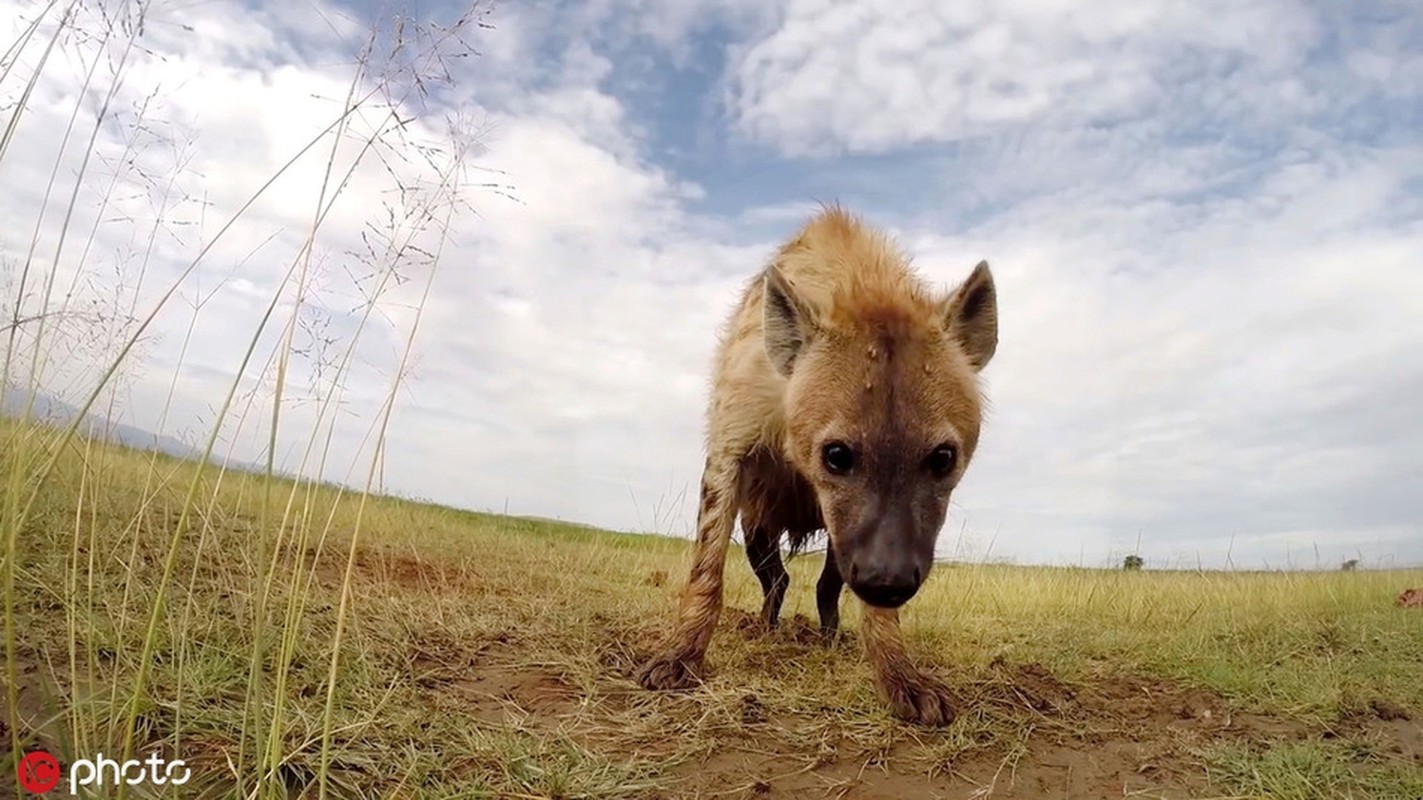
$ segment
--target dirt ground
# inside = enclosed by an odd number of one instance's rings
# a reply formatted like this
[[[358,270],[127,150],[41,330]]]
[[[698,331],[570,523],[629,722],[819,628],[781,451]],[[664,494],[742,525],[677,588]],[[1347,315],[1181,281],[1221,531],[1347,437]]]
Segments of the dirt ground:
[[[991,688],[964,686],[964,703],[1018,704],[1042,715],[1043,729],[1029,734],[1024,752],[976,755],[934,774],[896,768],[916,745],[912,740],[882,749],[845,749],[842,742],[807,741],[805,748],[785,748],[785,734],[815,720],[769,717],[757,695],[743,696],[743,740],[676,769],[685,787],[669,797],[690,798],[824,797],[887,800],[910,797],[956,799],[983,798],[1192,797],[1206,786],[1206,779],[1190,748],[1227,737],[1243,740],[1329,738],[1343,733],[1338,726],[1307,726],[1258,715],[1234,713],[1219,696],[1144,678],[1116,677],[1070,688],[1037,664],[996,665],[1004,680]],[[460,698],[459,706],[485,722],[555,728],[579,708],[585,696],[556,676],[501,665],[499,652],[489,652],[468,676],[429,689],[432,695],[447,693]],[[1393,751],[1423,765],[1423,727],[1403,709],[1377,702],[1374,715],[1344,721],[1357,731],[1382,738]],[[1082,733],[1068,736],[1055,731],[1053,722],[1069,721]],[[927,731],[916,736],[922,740],[935,736]]]
[[[946,733],[903,726],[897,736],[867,748],[824,723],[834,707],[815,715],[769,714],[765,700],[750,691],[739,697],[739,718],[731,735],[719,736],[710,751],[674,767],[677,788],[652,798],[728,798],[827,797],[847,800],[1025,798],[1187,797],[1220,796],[1196,752],[1201,747],[1230,740],[1257,746],[1264,742],[1326,740],[1348,735],[1373,741],[1385,751],[1423,767],[1423,719],[1392,702],[1374,698],[1363,711],[1330,722],[1309,723],[1235,710],[1219,694],[1155,678],[1104,670],[1089,680],[1066,683],[1041,664],[994,661],[988,671],[946,675],[960,693],[960,716],[979,708],[1008,709],[1026,718],[1020,747],[985,747],[925,770],[925,756]],[[449,642],[438,651],[416,655],[424,701],[432,711],[467,714],[487,724],[564,733],[593,747],[610,744],[607,732],[645,703],[679,701],[637,689],[632,675],[654,645],[614,620],[594,614],[607,625],[598,657],[606,675],[595,687],[575,686],[554,669],[531,668],[515,646],[495,642],[470,653]],[[750,612],[726,607],[719,622],[747,640],[771,639],[778,659],[825,646],[808,618],[798,615],[767,632]],[[458,579],[458,574],[431,564],[397,560],[367,578],[425,587]],[[851,632],[838,646],[852,656],[858,649]]]
[[[1070,676],[1029,657],[991,656],[982,642],[946,643],[917,655],[958,693],[958,719],[946,729],[926,729],[891,721],[870,697],[867,668],[853,628],[827,643],[807,617],[793,613],[767,631],[751,611],[729,603],[719,619],[708,684],[687,692],[645,692],[633,677],[665,633],[665,607],[642,596],[648,585],[666,593],[671,584],[665,570],[615,571],[616,582],[589,576],[577,587],[532,547],[502,557],[426,558],[360,551],[353,563],[351,591],[359,600],[350,620],[354,670],[344,679],[369,690],[349,700],[366,731],[342,742],[350,796],[460,796],[532,798],[621,797],[640,800],[774,798],[1137,798],[1315,797],[1308,787],[1241,794],[1208,751],[1223,747],[1254,757],[1332,747],[1329,764],[1349,771],[1318,786],[1360,785],[1379,764],[1423,771],[1423,713],[1383,697],[1354,697],[1329,715],[1253,713],[1213,691],[1126,669],[1111,656],[1077,656]],[[242,674],[232,674],[232,691],[201,694],[210,715],[183,734],[183,755],[211,787],[200,796],[229,796]],[[312,619],[329,620],[347,569],[343,551],[333,549],[310,557],[316,583],[302,588]],[[288,687],[291,705],[311,721],[322,703],[324,669],[306,665]],[[28,729],[50,714],[29,682],[38,676],[35,650],[21,646],[21,708]],[[293,797],[316,796],[309,745],[286,777]],[[407,783],[397,773],[422,766],[408,754],[416,748],[434,769]],[[609,776],[594,789],[580,777],[602,768]],[[206,563],[194,575],[225,573],[222,565]],[[147,724],[161,736],[165,719],[154,716]],[[296,747],[313,739],[298,729]],[[1395,791],[1389,800],[1421,800]],[[1247,774],[1258,760],[1241,757]]]

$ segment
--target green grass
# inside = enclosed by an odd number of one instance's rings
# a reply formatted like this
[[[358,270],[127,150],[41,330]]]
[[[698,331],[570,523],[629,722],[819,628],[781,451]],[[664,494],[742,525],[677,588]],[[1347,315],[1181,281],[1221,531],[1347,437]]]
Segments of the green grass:
[[[1395,798],[1399,800],[1415,800],[1423,795],[1423,768],[1405,766],[1389,760],[1387,755],[1373,753],[1368,745],[1357,742],[1308,742],[1287,744],[1266,748],[1226,745],[1211,751],[1210,758],[1223,781],[1238,787],[1240,792],[1253,796],[1298,800],[1336,796],[1346,790],[1358,797]]]
[[[1399,587],[1423,583],[1419,571],[1237,574],[943,565],[906,613],[906,634],[916,655],[952,677],[967,698],[960,720],[947,731],[925,733],[894,722],[880,707],[854,642],[829,649],[785,635],[741,635],[734,610],[756,611],[761,596],[740,549],[730,555],[725,613],[709,656],[717,671],[707,685],[685,696],[642,693],[630,676],[667,628],[689,550],[689,542],[469,512],[377,496],[366,501],[361,547],[349,550],[361,497],[335,489],[209,469],[78,439],[61,454],[22,536],[16,588],[22,682],[33,718],[58,717],[27,730],[72,755],[112,751],[123,742],[129,701],[141,753],[156,745],[193,765],[192,790],[224,795],[236,785],[237,752],[265,748],[276,756],[269,780],[301,793],[317,784],[323,731],[329,721],[331,790],[341,796],[693,797],[685,778],[699,760],[755,740],[767,777],[883,756],[891,774],[921,779],[1014,756],[1029,760],[1047,740],[1087,743],[1122,737],[1106,708],[1036,710],[1012,697],[1058,686],[1118,698],[1125,686],[1209,690],[1234,713],[1268,720],[1242,737],[1168,739],[1155,715],[1130,718],[1188,774],[1179,783],[1205,795],[1417,797],[1420,765],[1389,749],[1378,725],[1349,726],[1375,698],[1423,710],[1423,628],[1417,614],[1391,605]],[[264,626],[254,625],[264,500],[284,507],[290,495],[312,531],[305,549],[293,545],[294,525],[277,549]],[[147,683],[132,697],[147,626],[186,487],[196,482],[201,511],[176,538],[173,579],[153,638]],[[813,617],[816,555],[795,559],[784,618]],[[254,629],[268,637],[262,668],[266,712],[246,710]],[[327,679],[347,563],[353,567],[335,684]],[[58,437],[43,429],[10,424],[0,429],[7,444],[20,436],[37,437],[39,454]],[[271,691],[281,686],[283,706],[274,716]],[[44,686],[55,704],[33,699]]]
[[[265,440],[265,475],[230,471],[117,447],[30,422],[0,421],[0,564],[5,612],[7,775],[23,750],[43,746],[63,759],[162,755],[187,762],[193,780],[168,796],[611,798],[789,796],[998,796],[1419,797],[1423,616],[1391,605],[1402,587],[1423,585],[1423,571],[1241,574],[942,565],[904,614],[910,650],[960,693],[959,719],[940,732],[900,725],[881,706],[855,638],[854,600],[845,598],[847,640],[826,647],[809,636],[819,556],[797,557],[780,630],[746,627],[761,598],[741,550],[731,552],[723,615],[708,656],[715,673],[695,692],[643,692],[632,677],[668,631],[691,549],[687,541],[453,510],[374,494],[389,422],[444,249],[472,189],[505,191],[470,179],[479,137],[457,113],[444,133],[419,104],[488,27],[480,3],[442,25],[388,18],[356,54],[345,96],[323,98],[330,118],[295,137],[271,175],[237,176],[234,207],[208,206],[179,123],[161,119],[161,86],[133,86],[160,57],[143,40],[165,9],[146,2],[76,0],[26,5],[33,26],[0,49],[1,173],[7,175],[37,87],[75,100],[33,218],[10,222],[0,262],[9,295],[0,298],[0,390],[10,397],[64,385],[81,410],[105,416],[139,369],[154,326],[185,313],[180,366],[208,301],[256,255],[285,270],[253,312],[250,336],[220,355],[242,363],[199,428],[205,462],[221,455],[220,438],[255,428]],[[274,477],[277,446],[303,445],[298,473],[350,468],[352,490]],[[401,348],[389,374],[364,370],[357,343],[379,325]],[[385,197],[362,221],[363,253],[327,227],[332,209]],[[307,218],[270,227],[272,195],[310,200]],[[346,291],[335,306],[357,306],[331,340],[320,313],[333,284]],[[355,464],[327,463],[340,409],[341,436],[364,438]],[[382,389],[373,409],[356,402],[346,387],[375,380]],[[289,421],[296,396],[312,402],[303,429]],[[127,784],[102,796],[145,796],[155,787]]]

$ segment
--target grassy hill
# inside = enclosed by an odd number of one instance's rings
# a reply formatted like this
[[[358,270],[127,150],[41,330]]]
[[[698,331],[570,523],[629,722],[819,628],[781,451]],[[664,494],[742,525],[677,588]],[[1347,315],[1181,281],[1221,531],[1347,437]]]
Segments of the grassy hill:
[[[747,797],[1132,797],[1420,798],[1423,788],[1423,612],[1393,606],[1401,588],[1423,585],[1423,572],[1195,573],[952,564],[939,567],[906,612],[906,637],[915,656],[939,671],[960,694],[959,720],[944,731],[900,725],[881,708],[856,639],[857,611],[845,596],[845,640],[826,646],[813,633],[816,555],[795,558],[782,627],[764,632],[753,623],[761,594],[739,548],[730,553],[725,609],[708,657],[715,671],[706,685],[685,694],[640,691],[632,675],[668,628],[690,548],[682,539],[603,532],[572,524],[475,513],[208,468],[162,455],[79,438],[58,452],[53,429],[8,423],[0,427],[7,592],[7,690],[15,690],[5,732],[25,748],[43,746],[67,764],[74,758],[158,752],[186,761],[193,774],[178,796],[317,796],[325,774],[327,796],[568,798]]]

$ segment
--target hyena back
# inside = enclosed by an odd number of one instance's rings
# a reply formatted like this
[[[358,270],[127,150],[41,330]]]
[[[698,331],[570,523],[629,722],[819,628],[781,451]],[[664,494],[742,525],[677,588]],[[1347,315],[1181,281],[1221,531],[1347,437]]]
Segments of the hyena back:
[[[929,725],[948,724],[954,717],[949,691],[942,683],[913,664],[899,637],[898,609],[915,595],[932,568],[934,549],[952,491],[964,474],[978,443],[983,402],[977,375],[997,351],[997,295],[987,262],[980,262],[964,282],[942,297],[930,291],[889,236],[833,206],[814,216],[746,287],[721,336],[716,354],[693,564],[681,598],[677,628],[666,648],[643,667],[638,680],[648,689],[684,688],[700,678],[707,646],[720,611],[725,557],[737,515],[741,515],[748,556],[764,590],[763,621],[775,625],[788,581],[778,548],[782,535],[789,536],[793,550],[821,529],[827,534],[826,563],[816,589],[822,630],[832,634],[838,626],[838,599],[846,583],[864,606],[863,636],[881,694],[896,717]]]

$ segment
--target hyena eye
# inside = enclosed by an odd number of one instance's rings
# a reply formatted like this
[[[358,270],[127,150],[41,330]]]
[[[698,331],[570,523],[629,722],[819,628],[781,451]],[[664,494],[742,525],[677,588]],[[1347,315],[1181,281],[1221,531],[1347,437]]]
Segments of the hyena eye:
[[[822,449],[822,461],[827,471],[835,475],[843,475],[850,471],[854,463],[854,453],[848,445],[838,441],[827,443]]]
[[[938,478],[945,478],[951,473],[955,465],[956,455],[954,449],[951,445],[944,444],[935,448],[928,457],[927,465],[931,472]]]

